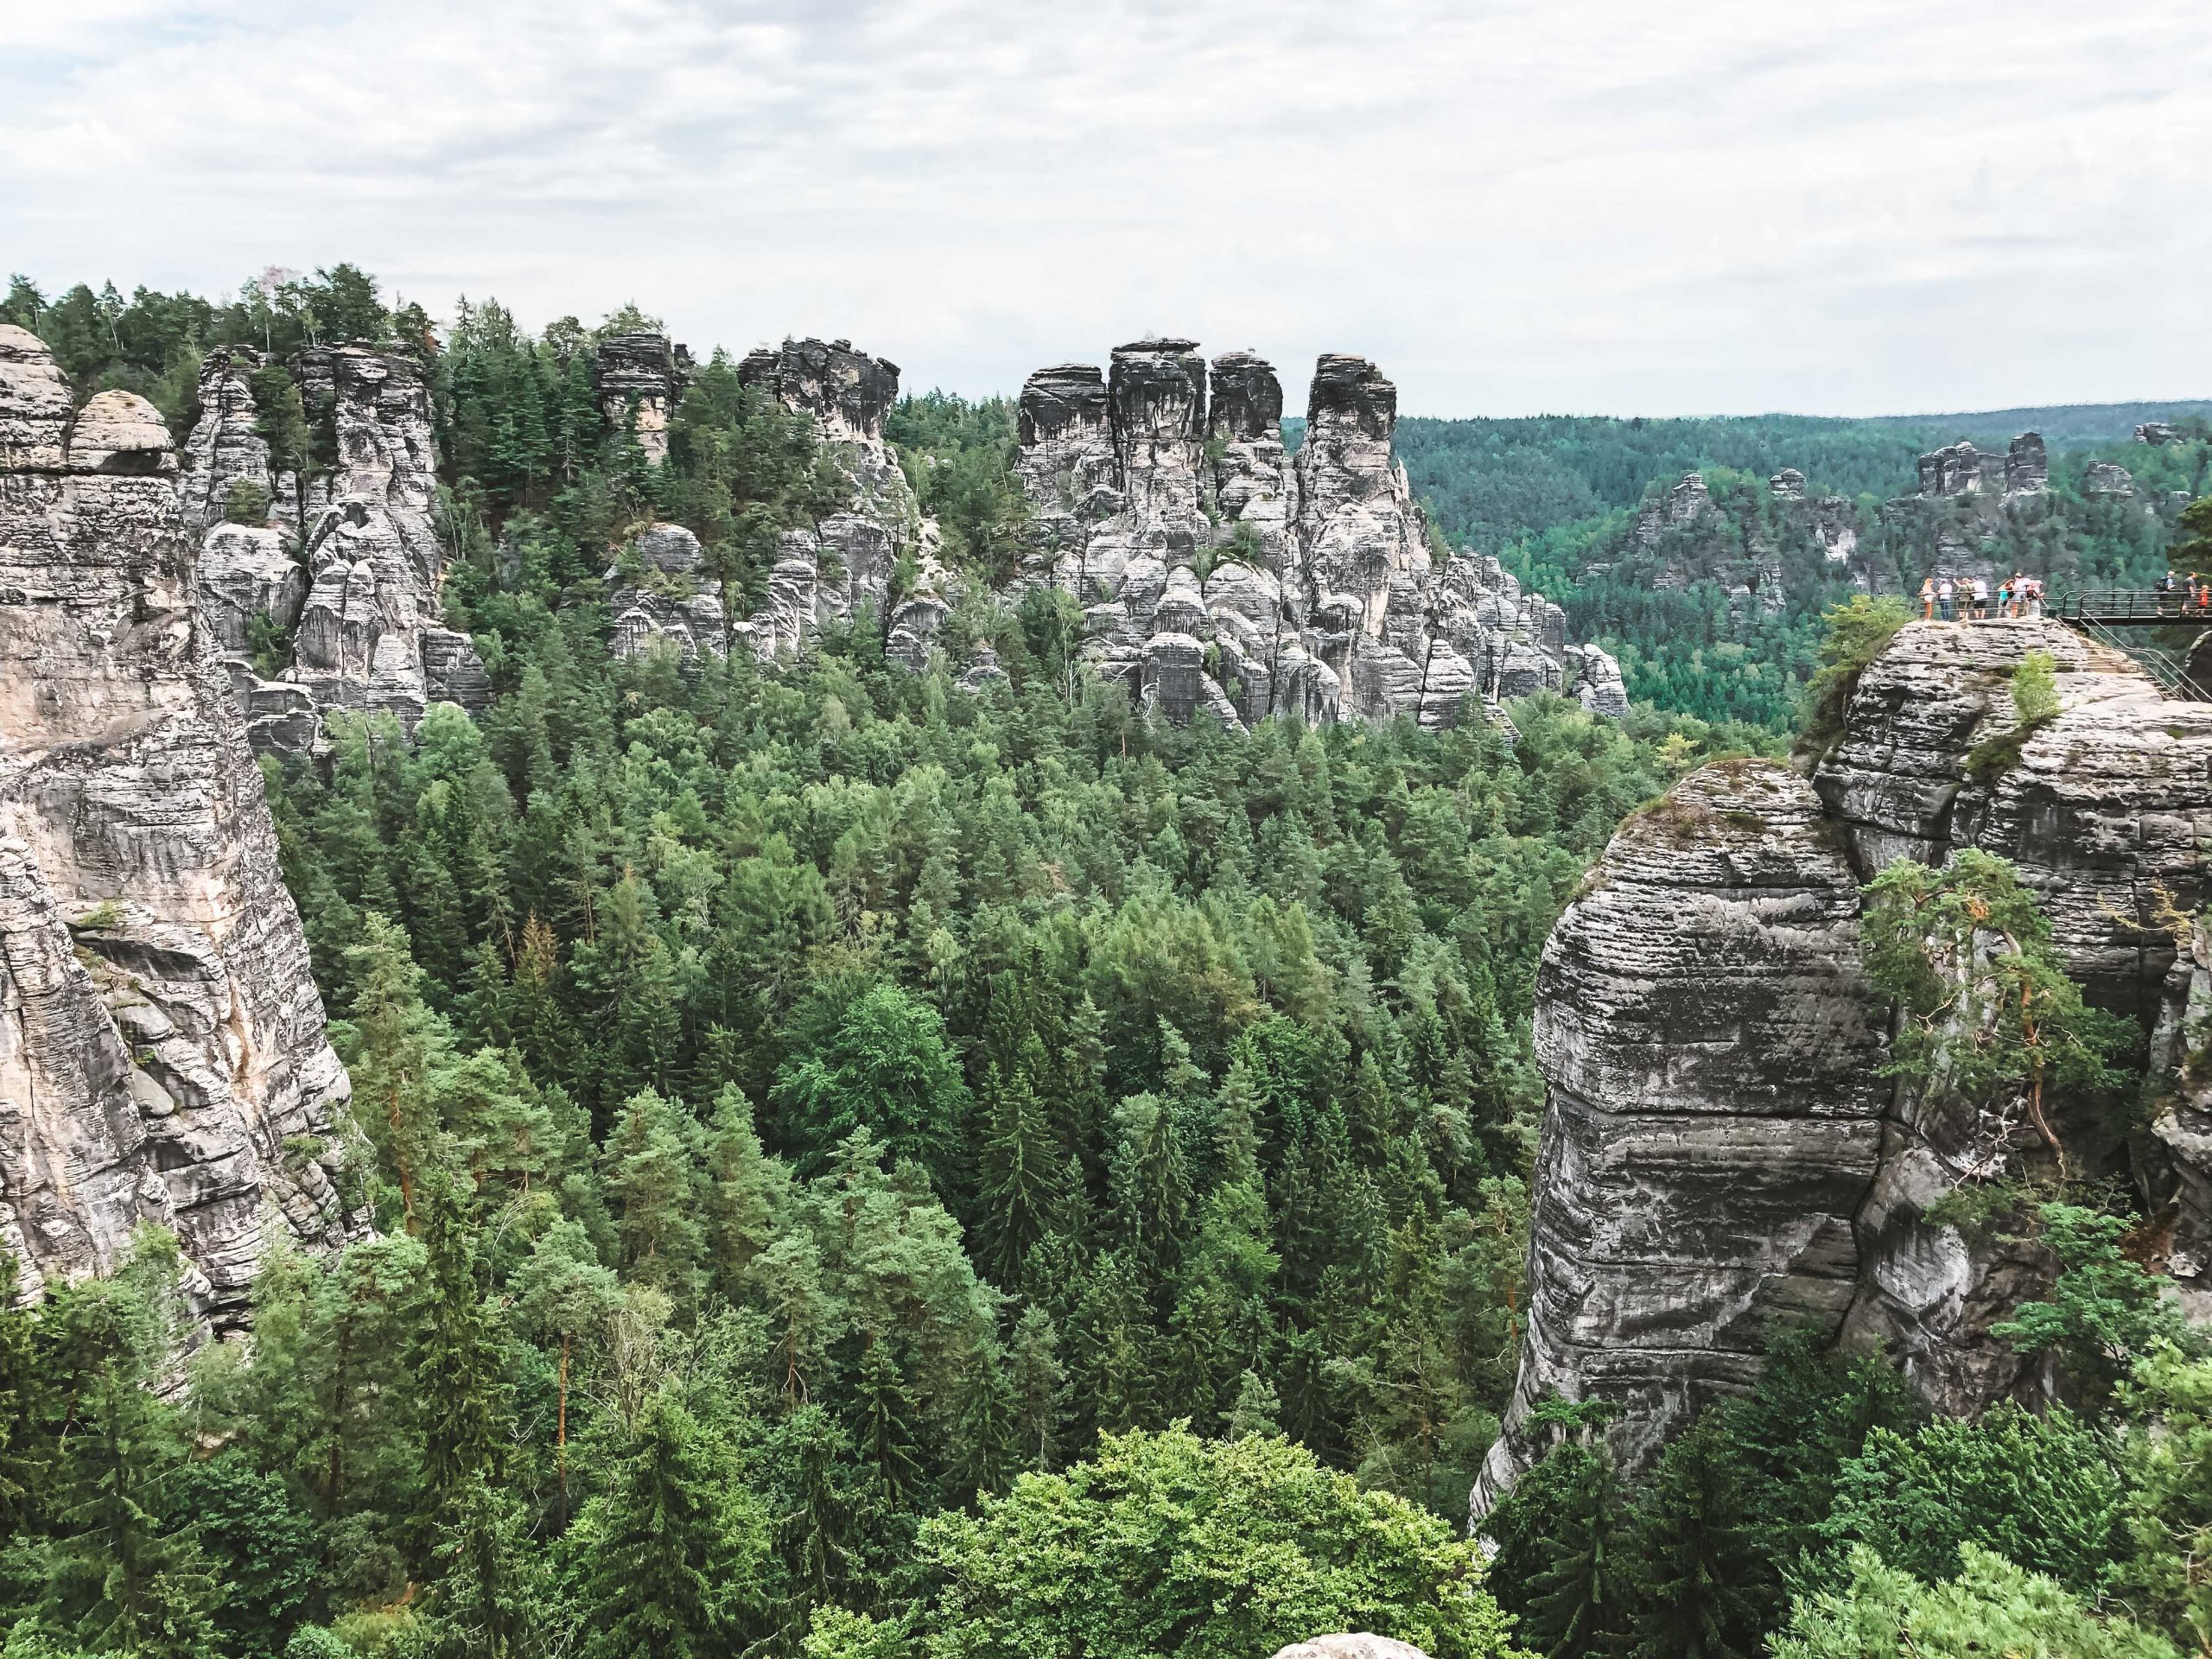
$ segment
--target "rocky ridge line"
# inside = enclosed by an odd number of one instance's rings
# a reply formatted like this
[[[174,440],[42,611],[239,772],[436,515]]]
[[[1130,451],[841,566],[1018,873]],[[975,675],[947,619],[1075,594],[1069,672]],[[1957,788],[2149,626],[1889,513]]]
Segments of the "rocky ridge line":
[[[181,518],[171,441],[151,404],[122,391],[99,394],[72,418],[70,390],[46,346],[25,330],[0,325],[0,1245],[22,1263],[22,1294],[116,1268],[142,1222],[175,1230],[192,1312],[219,1327],[239,1322],[270,1224],[314,1247],[334,1246],[350,1233],[334,1179],[340,1155],[330,1133],[349,1085],[328,1044],[297,912],[283,883],[261,778],[233,716],[211,641],[196,625],[194,543]]]
[[[1281,387],[1270,365],[1250,352],[1228,352],[1207,365],[1193,340],[1162,338],[1116,346],[1103,375],[1094,365],[1062,365],[1033,373],[1020,393],[1019,475],[1034,516],[1027,582],[1063,587],[1084,602],[1089,656],[1173,721],[1203,706],[1233,725],[1288,713],[1313,723],[1409,713],[1431,729],[1452,724],[1463,696],[1474,691],[1498,719],[1497,699],[1559,690],[1610,715],[1628,706],[1617,664],[1596,646],[1568,646],[1559,607],[1521,588],[1494,560],[1437,556],[1393,447],[1395,387],[1363,358],[1324,355],[1312,381],[1305,442],[1287,465],[1281,432]]]
[[[202,361],[200,418],[187,442],[179,491],[185,528],[200,539],[201,602],[257,750],[299,753],[321,743],[322,714],[332,709],[391,713],[410,732],[432,702],[452,701],[474,712],[489,702],[489,679],[471,641],[441,620],[444,556],[435,519],[437,479],[429,391],[420,365],[406,355],[353,345],[309,348],[283,366],[331,448],[328,467],[308,479],[273,470],[251,381],[270,362],[249,346],[218,347]],[[251,629],[259,615],[291,637],[290,660],[276,678],[264,678],[254,666]],[[226,519],[241,487],[268,501],[264,522],[236,524]]]

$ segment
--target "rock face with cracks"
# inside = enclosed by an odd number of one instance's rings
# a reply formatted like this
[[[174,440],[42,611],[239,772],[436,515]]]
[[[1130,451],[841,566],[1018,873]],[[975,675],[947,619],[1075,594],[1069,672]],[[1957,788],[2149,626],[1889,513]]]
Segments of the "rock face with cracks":
[[[1994,1230],[1971,1236],[1928,1214],[1947,1193],[2040,1166],[2047,1146],[2026,1123],[1946,1103],[1878,1074],[1890,1011],[1863,982],[1859,939],[1861,885],[1900,856],[1937,864],[1967,846],[2010,859],[2050,919],[2056,947],[2088,1001],[2130,1022],[2147,1064],[2151,1132],[2133,1141],[2111,1103],[2053,1103],[2051,1122],[2075,1175],[2134,1173],[2146,1186],[2185,1306],[2212,1318],[2212,1071],[2189,1033],[2212,995],[2212,948],[2191,918],[2212,894],[2201,849],[2212,836],[2212,706],[2171,700],[2129,660],[2044,620],[1909,624],[1860,676],[1839,740],[1807,779],[1776,762],[1736,761],[1708,766],[1622,827],[1548,940],[1539,973],[1534,1036],[1548,1094],[1533,1191],[1529,1325],[1507,1424],[1471,1497],[1478,1520],[1535,1455],[1527,1414],[1546,1395],[1619,1401],[1614,1449],[1637,1468],[1707,1400],[1749,1384],[1773,1320],[1805,1323],[1853,1348],[1881,1344],[1938,1410],[1967,1415],[2043,1381],[1990,1327],[2050,1283],[2049,1253]],[[2031,651],[2054,661],[2059,712],[2024,733],[2012,697],[2012,673]]]
[[[1202,708],[1236,725],[1284,713],[1313,722],[1410,714],[1432,729],[1452,724],[1470,693],[1500,722],[1497,699],[1555,690],[1608,715],[1626,709],[1618,664],[1595,646],[1568,652],[1562,613],[1487,560],[1439,556],[1393,448],[1395,387],[1365,359],[1336,353],[1319,359],[1312,385],[1305,444],[1287,461],[1281,431],[1282,391],[1271,365],[1250,351],[1225,352],[1208,365],[1191,340],[1156,338],[1116,347],[1107,369],[1065,364],[1033,374],[1020,394],[1019,474],[1033,515],[1025,581],[1066,588],[1083,606],[1086,654],[1172,721],[1185,721]]]
[[[1858,880],[1810,785],[1781,762],[1732,761],[1697,772],[1623,827],[1548,941],[1540,966],[1534,1039],[1549,1090],[1533,1192],[1529,1323],[1510,1422],[1548,1394],[1622,1401],[1621,1451],[1637,1462],[1699,1406],[1751,1380],[1773,1319],[1810,1319],[1837,1327],[1855,1294],[1859,1263],[1852,1220],[1878,1164],[1887,1087],[1875,1074],[1883,1053],[1875,1014],[1858,970]],[[1510,1432],[1495,1447],[1475,1499],[1481,1513],[1519,1471],[1529,1449]]]
[[[674,525],[652,525],[607,574],[617,655],[633,656],[667,642],[686,657],[738,645],[766,662],[795,656],[823,624],[870,618],[883,629],[890,658],[916,670],[925,665],[938,626],[949,609],[950,578],[934,556],[935,526],[924,520],[911,487],[884,437],[884,423],[898,392],[898,367],[839,341],[807,339],[750,353],[738,365],[739,380],[810,421],[832,463],[851,486],[851,505],[814,525],[785,531],[760,607],[725,623],[722,583],[706,571],[702,548],[689,531]],[[915,581],[893,598],[894,579],[902,555],[914,555]]]
[[[260,775],[240,734],[207,633],[196,621],[194,543],[180,514],[176,460],[153,407],[127,392],[101,393],[71,421],[67,385],[44,346],[23,330],[0,326],[0,1245],[20,1262],[24,1294],[118,1267],[141,1222],[173,1228],[183,1251],[186,1294],[196,1315],[219,1328],[239,1321],[269,1228],[318,1248],[345,1238],[331,1129],[347,1082],[327,1041],[297,913],[283,885]]]
[[[183,526],[199,538],[201,601],[252,745],[260,751],[298,751],[321,741],[321,715],[334,709],[390,714],[410,732],[432,702],[453,701],[474,712],[489,702],[490,683],[472,643],[442,620],[444,553],[435,521],[436,464],[429,391],[420,364],[406,355],[353,345],[309,348],[284,365],[276,390],[290,381],[324,456],[307,475],[277,468],[264,436],[255,385],[274,366],[250,347],[220,347],[202,361],[201,416],[188,442],[178,492]],[[252,638],[256,618],[288,649],[283,664],[257,661]],[[264,517],[238,524],[241,487],[267,505]]]

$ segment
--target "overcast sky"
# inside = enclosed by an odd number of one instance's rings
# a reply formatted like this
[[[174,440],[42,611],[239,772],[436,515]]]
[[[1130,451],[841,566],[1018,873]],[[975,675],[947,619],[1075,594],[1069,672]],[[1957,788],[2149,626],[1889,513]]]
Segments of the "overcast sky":
[[[1279,0],[1255,5],[1071,0],[719,4],[705,0],[0,0],[0,263],[54,288],[80,279],[227,291],[262,268],[355,261],[443,316],[459,295],[499,296],[531,326],[636,300],[700,352],[800,334],[843,335],[901,364],[908,390],[1014,391],[1027,371],[1156,333],[1259,350],[1278,363],[1294,408],[1318,351],[1361,352],[1399,381],[1404,410],[1424,414],[1895,412],[2212,394],[2212,21],[2203,0],[2013,0],[1974,6],[1771,0]]]

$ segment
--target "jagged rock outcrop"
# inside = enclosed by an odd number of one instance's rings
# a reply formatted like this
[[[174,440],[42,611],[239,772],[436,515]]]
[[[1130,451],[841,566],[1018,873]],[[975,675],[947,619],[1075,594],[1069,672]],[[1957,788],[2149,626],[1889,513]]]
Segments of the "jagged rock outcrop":
[[[2181,442],[2182,434],[2172,423],[2160,422],[2138,423],[2133,430],[2132,442],[2152,446],[2159,446]]]
[[[130,393],[101,393],[71,421],[68,386],[43,345],[25,331],[0,325],[0,1244],[21,1262],[26,1293],[116,1268],[142,1220],[175,1230],[194,1313],[219,1326],[241,1320],[267,1225],[321,1247],[346,1236],[331,1131],[347,1081],[327,1042],[297,914],[283,885],[262,781],[231,712],[207,634],[195,624],[194,540],[180,516],[175,460],[156,411]]]
[[[2126,468],[2115,463],[2093,460],[2086,467],[2082,487],[2085,496],[2120,499],[2132,498],[2135,492],[2135,478]]]
[[[1852,1346],[1883,1345],[1938,1408],[1963,1415],[2040,1382],[1989,1328],[2049,1284],[2048,1254],[1995,1228],[1972,1236],[1928,1218],[1931,1205],[1959,1188],[2041,1167],[2048,1154],[2032,1128],[1931,1102],[1876,1076],[1887,1010],[1858,980],[1859,886],[1899,856],[1937,864],[1969,845],[2010,859],[2051,919],[2054,941],[2091,1002],[2133,1022],[2152,1065],[2154,1144],[2130,1144],[2124,1116],[2104,1104],[2051,1103],[2051,1121],[2075,1176],[2136,1174],[2171,1211],[2176,1277],[2202,1314],[2212,1309],[2212,1096],[2190,1046],[2190,1009],[2212,996],[2204,938],[2189,921],[2212,896],[2202,848],[2212,836],[2212,705],[2171,700],[2130,661],[2045,620],[1908,625],[1859,677],[1839,741],[1807,780],[1773,762],[1725,762],[1694,774],[1621,830],[1548,944],[1538,980],[1535,1039],[1548,1096],[1535,1188],[1530,1325],[1508,1425],[1473,1497],[1478,1519],[1529,1456],[1525,1414],[1547,1392],[1624,1403],[1615,1445],[1632,1465],[1646,1459],[1703,1398],[1749,1379],[1770,1315],[1805,1318]],[[2015,730],[2012,672],[2031,650],[2054,658],[2060,712],[2016,743],[1985,747]]]
[[[681,526],[659,523],[639,536],[631,556],[621,559],[607,573],[609,609],[614,619],[612,648],[619,658],[639,657],[662,643],[672,646],[688,662],[702,649],[720,653],[727,648],[721,583],[705,572],[703,551],[695,534]]]
[[[1321,1635],[1281,1648],[1273,1656],[1273,1659],[1428,1659],[1423,1650],[1402,1641],[1367,1633]]]
[[[1689,1413],[1755,1376],[1770,1320],[1808,1318],[1837,1329],[1855,1293],[1858,1263],[1852,1218],[1876,1168],[1887,1088],[1876,1074],[1882,1043],[1858,969],[1858,880],[1807,781],[1783,764],[1746,760],[1700,770],[1623,826],[1547,943],[1539,969],[1535,1041],[1548,1096],[1533,1192],[1529,1325],[1511,1412],[1476,1494],[1478,1513],[1516,1476],[1529,1449],[1510,1428],[1544,1395],[1618,1399],[1629,1408],[1618,1429],[1620,1451],[1638,1463]]]
[[[934,556],[934,526],[923,519],[914,493],[885,438],[885,420],[898,393],[898,366],[855,349],[849,341],[808,339],[753,351],[737,365],[740,382],[776,397],[788,410],[808,416],[852,492],[852,505],[812,527],[785,531],[761,608],[724,626],[721,585],[703,573],[698,542],[679,526],[655,525],[607,574],[617,655],[637,655],[665,641],[688,658],[702,648],[719,653],[734,642],[766,661],[795,655],[823,623],[872,615],[883,628],[890,658],[918,670],[925,664],[939,624],[949,609],[950,576]],[[893,582],[903,553],[914,552],[917,581],[893,598]]]
[[[2046,447],[2039,435],[2031,431],[2014,437],[2005,454],[1980,451],[1967,439],[1918,458],[1916,493],[1887,501],[1879,512],[1891,555],[1879,585],[1894,590],[1911,590],[1926,575],[1995,583],[2016,568],[2050,576],[2063,550],[2063,535],[2055,535],[2057,509],[2048,490],[2049,467]]]
[[[2152,1133],[2164,1149],[2168,1167],[2156,1198],[2162,1199],[2172,1222],[2165,1261],[2189,1316],[2198,1325],[2212,1325],[2212,1047],[2203,1034],[2212,1028],[2212,926],[2200,915],[2189,926],[2185,950],[2168,976],[2166,1008],[2152,1039],[2148,1066]]]
[[[272,472],[268,444],[258,435],[253,378],[270,367],[259,353],[237,346],[210,353],[201,365],[202,415],[189,439],[178,493],[187,532],[200,537],[201,601],[256,749],[294,751],[320,741],[321,712],[334,709],[391,713],[410,731],[431,702],[453,700],[474,711],[489,702],[489,680],[471,642],[440,620],[445,557],[435,524],[436,462],[429,391],[421,365],[406,355],[351,345],[308,348],[285,366],[310,422],[321,429],[329,461],[306,478]],[[259,674],[250,637],[256,616],[291,643],[290,659],[272,679]],[[225,523],[243,484],[270,503],[262,524]]]
[[[1940,864],[1955,847],[1973,846],[2010,858],[2051,921],[2054,940],[2090,1001],[2129,1020],[2147,1039],[2187,993],[2172,976],[2179,950],[2171,918],[2199,911],[2212,893],[2201,848],[2212,834],[2212,706],[2171,700],[2126,657],[2085,642],[2055,623],[2027,621],[1962,628],[1921,624],[1906,628],[1860,679],[1840,746],[1821,764],[1813,781],[1868,877],[1901,855]],[[2043,1284],[2049,1267],[2040,1252],[1927,1224],[1922,1213],[1935,1198],[2007,1154],[1986,1125],[1931,1109],[1905,1096],[1892,1116],[1882,1171],[1860,1215],[1866,1283],[1851,1319],[1854,1338],[1885,1341],[1931,1399],[1948,1411],[1974,1411],[2016,1386],[2020,1361],[1986,1329]],[[1975,746],[2011,728],[2010,674],[2029,650],[2048,652],[2055,660],[2063,711],[2021,747],[2018,760],[1985,784],[1971,775]],[[2052,1120],[2076,1173],[2123,1173],[2131,1157],[2123,1130],[2110,1114],[2088,1109]]]
[[[2040,493],[2048,484],[2048,461],[2044,444],[2038,434],[2030,432],[2015,436],[2004,454],[1981,451],[1968,439],[1962,438],[1950,447],[1921,456],[1917,463],[1918,490],[1923,497],[1938,498],[1965,494],[1991,494],[2005,497]]]
[[[1205,709],[1233,724],[1287,713],[1310,721],[1411,714],[1429,728],[1449,726],[1469,693],[1485,700],[1561,690],[1603,713],[1626,707],[1618,665],[1592,646],[1569,661],[1562,612],[1521,588],[1494,560],[1436,556],[1423,518],[1394,453],[1395,387],[1364,359],[1332,353],[1317,364],[1304,442],[1287,465],[1281,429],[1282,391],[1271,365],[1252,352],[1226,352],[1208,365],[1189,340],[1166,339],[1117,346],[1108,370],[1065,364],[1033,374],[1020,395],[1019,474],[1033,515],[1027,581],[1062,586],[1084,603],[1088,656],[1172,721]]]
[[[658,332],[639,331],[604,339],[597,345],[594,364],[596,389],[601,414],[613,430],[632,430],[648,461],[657,464],[665,461],[668,451],[668,426],[695,366],[687,348]]]

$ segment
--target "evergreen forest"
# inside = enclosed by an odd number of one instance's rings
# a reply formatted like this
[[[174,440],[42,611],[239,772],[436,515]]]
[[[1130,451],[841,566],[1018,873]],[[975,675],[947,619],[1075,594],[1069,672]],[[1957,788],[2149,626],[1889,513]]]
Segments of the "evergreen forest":
[[[343,1128],[360,1238],[327,1257],[270,1244],[245,1338],[189,1344],[172,1242],[146,1231],[127,1271],[21,1306],[0,1286],[0,1606],[7,1659],[411,1659],[412,1655],[1256,1659],[1321,1630],[1387,1631],[1439,1658],[2212,1652],[2212,1365],[2121,1245],[2125,1220],[2075,1193],[2032,1212],[2067,1270],[2008,1335],[2065,1378],[2063,1406],[1931,1421],[1879,1359],[1840,1360],[1781,1329],[1756,1392],[1710,1410],[1641,1478],[1614,1471],[1595,1408],[1547,1405],[1554,1450],[1471,1540],[1466,1499],[1515,1378],[1541,1089],[1529,1041],[1537,954],[1617,823],[1705,760],[1785,747],[1846,588],[1815,579],[1748,633],[1700,586],[1660,594],[1580,572],[1651,490],[1700,467],[1739,527],[1769,511],[1751,482],[1784,463],[1859,502],[1903,492],[1921,435],[1838,423],[1405,423],[1399,443],[1447,542],[1498,556],[1622,655],[1637,707],[1618,722],[1545,695],[1514,705],[1515,742],[1487,725],[1163,726],[1076,659],[1065,594],[989,597],[1019,555],[1011,405],[930,393],[899,404],[889,435],[969,586],[945,637],[991,644],[1007,679],[980,690],[888,664],[877,618],[826,629],[796,664],[610,655],[604,573],[645,524],[684,523],[735,593],[758,593],[781,533],[843,505],[811,425],[704,363],[654,467],[592,400],[588,347],[643,315],[530,329],[488,300],[438,322],[346,265],[221,301],[15,283],[0,313],[50,341],[79,391],[136,389],[188,431],[206,349],[359,338],[423,358],[435,398],[450,616],[480,646],[495,692],[482,716],[336,719],[327,761],[262,761],[284,863],[353,1094]],[[2099,520],[2073,458],[2054,466],[2056,535],[2085,569],[2133,571],[2164,556],[2166,521]],[[2128,464],[2201,494],[2202,439]]]

